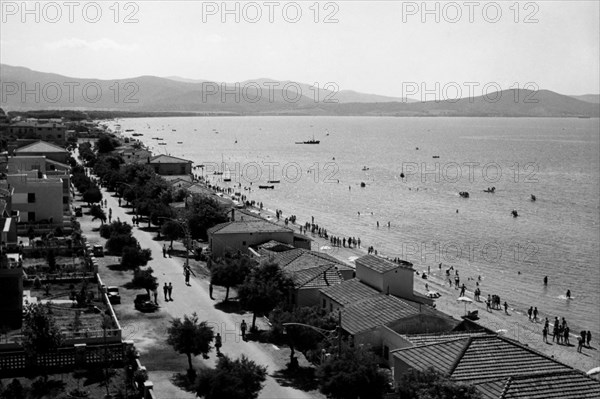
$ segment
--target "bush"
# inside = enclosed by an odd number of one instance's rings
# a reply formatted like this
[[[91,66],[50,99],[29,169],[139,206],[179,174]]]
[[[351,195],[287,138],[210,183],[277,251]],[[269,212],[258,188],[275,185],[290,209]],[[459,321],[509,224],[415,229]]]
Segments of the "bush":
[[[151,251],[148,249],[141,250],[136,247],[124,247],[122,253],[121,264],[122,268],[133,269],[137,268],[141,266],[145,266],[151,258]]]
[[[123,249],[126,247],[130,247],[137,248],[138,243],[137,239],[129,234],[115,234],[110,237],[106,243],[106,248],[110,254],[115,255],[122,255]]]
[[[41,289],[42,285],[40,278],[36,276],[34,280],[33,285],[35,289]]]

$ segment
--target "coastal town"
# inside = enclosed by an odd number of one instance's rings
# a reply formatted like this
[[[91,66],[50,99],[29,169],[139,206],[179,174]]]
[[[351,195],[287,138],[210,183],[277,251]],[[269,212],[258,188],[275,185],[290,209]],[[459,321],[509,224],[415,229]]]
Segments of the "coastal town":
[[[198,173],[193,161],[153,151],[140,141],[112,127],[117,122],[84,118],[15,116],[0,110],[0,285],[2,292],[0,351],[0,398],[111,398],[393,398],[450,397],[492,399],[511,398],[598,398],[600,394],[598,338],[589,331],[569,331],[569,314],[542,318],[534,307],[527,317],[511,311],[510,299],[473,278],[468,287],[451,264],[417,264],[378,252],[376,245],[354,236],[351,225],[338,232],[335,226],[321,226],[318,220],[297,220],[293,209],[271,213],[247,194],[232,191]],[[432,396],[442,390],[446,396]]]

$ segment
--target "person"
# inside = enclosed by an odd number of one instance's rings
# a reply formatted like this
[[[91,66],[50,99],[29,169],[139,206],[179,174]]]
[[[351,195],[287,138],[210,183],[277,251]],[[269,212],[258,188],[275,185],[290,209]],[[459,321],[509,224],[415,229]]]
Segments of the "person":
[[[538,310],[536,306],[533,311],[533,317],[534,321],[536,321],[537,323],[538,317]]]
[[[167,252],[166,248],[166,244],[163,244],[162,253],[163,251],[163,257],[166,258],[166,252]]]
[[[530,307],[527,312],[528,314],[528,319],[531,320],[533,311],[533,307]]]
[[[190,271],[189,267],[186,267],[184,272],[185,276],[185,282],[188,287],[190,285],[189,281],[190,277]]]
[[[428,292],[429,290],[428,283],[425,284],[425,288]]]
[[[173,287],[171,282],[169,282],[168,289],[168,291],[169,301],[173,301],[172,296]]]
[[[548,276],[545,276],[543,280],[545,286],[546,285],[548,284]]]
[[[464,296],[466,289],[466,287],[464,283],[463,283],[461,287],[460,295],[458,296],[462,296],[460,297]]]
[[[567,290],[566,297],[568,299],[572,298],[571,297],[571,291],[569,290]]]
[[[548,327],[546,326],[545,325],[542,332],[543,334],[543,341],[546,343],[548,343],[547,339],[548,331]]]
[[[586,337],[587,347],[590,347],[591,337],[591,332],[589,329],[586,334]]]
[[[570,330],[568,326],[565,326],[564,329],[564,341],[566,345],[568,345],[570,344],[569,339],[569,334]]]
[[[168,301],[168,287],[166,282],[165,281],[163,288],[164,296],[164,300],[167,301]]]
[[[217,352],[217,356],[221,356],[220,348],[222,347],[222,341],[220,333],[217,333],[215,337],[215,347]]]
[[[154,299],[155,304],[158,305],[157,297],[158,295],[156,287],[152,289],[152,292]]]
[[[578,336],[578,341],[577,352],[581,353],[582,352],[583,344],[583,338],[580,336]]]
[[[120,199],[119,197],[118,202],[119,207],[121,207],[121,197]]]
[[[505,314],[508,314],[508,305],[506,301],[504,303]]]
[[[245,321],[246,320],[242,320],[242,322],[240,326],[242,338],[245,342],[246,338],[246,335],[247,325]]]

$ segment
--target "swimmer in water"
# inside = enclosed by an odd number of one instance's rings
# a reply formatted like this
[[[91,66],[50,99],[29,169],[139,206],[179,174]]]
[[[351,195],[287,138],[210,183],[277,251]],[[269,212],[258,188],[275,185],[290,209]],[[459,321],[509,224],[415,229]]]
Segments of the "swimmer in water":
[[[545,286],[546,285],[548,284],[548,278],[546,275],[543,280]]]
[[[571,299],[571,291],[569,290],[567,290],[566,297],[567,299]]]

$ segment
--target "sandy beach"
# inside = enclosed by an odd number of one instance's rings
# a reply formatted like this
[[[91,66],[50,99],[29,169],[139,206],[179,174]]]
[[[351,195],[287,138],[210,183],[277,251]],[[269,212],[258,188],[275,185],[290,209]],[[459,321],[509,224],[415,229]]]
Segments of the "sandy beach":
[[[415,270],[414,290],[424,295],[429,291],[438,291],[441,295],[435,302],[437,309],[457,319],[465,315],[465,311],[478,310],[479,319],[478,323],[509,338],[517,340],[536,350],[554,358],[570,366],[585,372],[600,365],[600,353],[597,342],[599,337],[592,336],[590,347],[584,347],[581,354],[577,352],[577,337],[578,331],[572,331],[570,345],[561,345],[552,342],[551,331],[548,336],[548,344],[543,341],[542,333],[545,317],[550,320],[550,330],[555,316],[540,314],[537,322],[530,321],[527,315],[510,308],[510,298],[501,298],[502,303],[506,300],[509,305],[507,315],[503,309],[487,311],[485,301],[488,294],[496,294],[487,288],[493,286],[494,282],[490,277],[480,282],[481,296],[481,301],[475,301],[473,291],[470,287],[475,285],[475,280],[464,281],[465,275],[461,277],[468,288],[465,295],[474,301],[466,305],[462,302],[457,301],[459,290],[449,285],[446,275],[446,266],[441,268],[433,266],[427,279],[423,279],[422,274],[428,270]],[[373,244],[364,241],[360,248],[333,247],[329,240],[318,236],[318,234],[307,233],[307,236],[313,239],[312,247],[314,251],[326,253],[344,262],[352,264],[352,259],[366,254],[368,246]],[[283,213],[281,220],[278,222],[273,211],[269,209],[254,209],[264,216],[271,216],[270,220],[283,225],[283,220],[291,214]],[[331,230],[326,226],[319,226],[327,229],[329,236],[336,236],[345,237],[352,236],[352,231],[339,232]],[[287,226],[298,230],[303,221],[299,221],[294,225]],[[568,323],[568,315],[565,315]],[[429,285],[427,290],[425,284]]]

